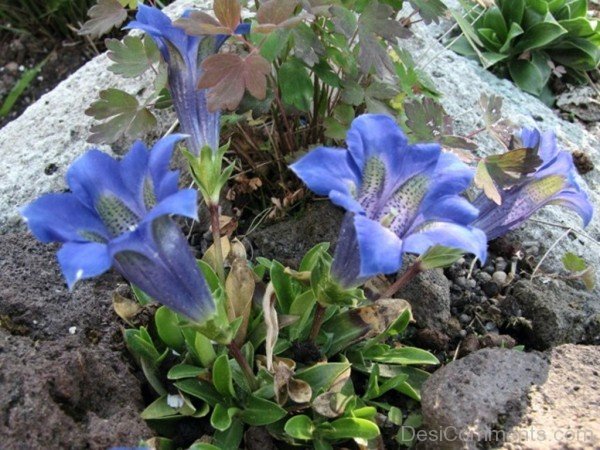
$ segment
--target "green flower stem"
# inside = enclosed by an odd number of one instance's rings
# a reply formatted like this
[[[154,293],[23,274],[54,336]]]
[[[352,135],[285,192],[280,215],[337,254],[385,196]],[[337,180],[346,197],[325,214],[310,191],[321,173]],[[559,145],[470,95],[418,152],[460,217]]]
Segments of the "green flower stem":
[[[417,261],[409,267],[407,271],[402,274],[388,289],[381,294],[379,298],[392,298],[394,294],[407,284],[416,276],[423,271],[420,261]]]
[[[229,353],[236,361],[239,365],[243,372],[249,384],[251,391],[255,391],[259,387],[258,382],[253,372],[253,371],[245,357],[243,355],[239,347],[235,342],[236,341],[231,341],[227,346]]]
[[[225,283],[224,262],[223,253],[222,249],[221,240],[220,230],[219,215],[219,204],[210,203],[208,206],[211,219],[211,223],[212,233],[215,251],[216,267],[217,274],[222,283]]]

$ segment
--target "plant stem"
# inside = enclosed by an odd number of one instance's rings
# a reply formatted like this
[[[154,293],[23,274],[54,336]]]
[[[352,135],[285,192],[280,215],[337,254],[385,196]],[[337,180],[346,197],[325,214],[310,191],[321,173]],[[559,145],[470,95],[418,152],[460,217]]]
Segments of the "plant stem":
[[[309,340],[313,342],[315,341],[317,337],[324,320],[324,316],[325,314],[326,308],[319,303],[317,303],[312,325],[309,336]]]
[[[283,135],[285,141],[288,147],[288,151],[290,154],[294,152],[294,146],[292,136],[291,137],[292,128],[288,120],[281,96],[278,84],[274,77],[270,75],[270,81],[273,89],[275,101],[280,112],[280,116],[286,129],[286,131]]]
[[[227,346],[230,354],[236,361],[239,365],[243,372],[249,384],[251,391],[255,391],[259,387],[258,382],[248,362],[242,353],[239,347],[235,342],[236,341],[231,341]]]
[[[397,279],[379,298],[392,298],[392,296],[409,282],[417,275],[423,271],[423,270],[419,261],[418,261],[409,266],[406,272],[403,273],[402,276]]]
[[[215,252],[216,268],[217,274],[222,283],[226,282],[225,281],[223,254],[221,242],[220,228],[219,217],[219,205],[211,203],[208,206],[211,218],[211,226]]]

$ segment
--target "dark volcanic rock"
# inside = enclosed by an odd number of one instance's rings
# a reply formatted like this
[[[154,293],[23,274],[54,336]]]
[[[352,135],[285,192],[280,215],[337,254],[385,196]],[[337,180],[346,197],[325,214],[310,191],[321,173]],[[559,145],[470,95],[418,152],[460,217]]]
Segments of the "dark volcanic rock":
[[[531,322],[531,328],[523,327],[519,332],[519,341],[527,346],[539,349],[546,349],[564,343],[600,343],[600,302],[597,294],[575,289],[560,281],[556,283],[540,284],[524,280],[516,283],[511,294],[506,300],[513,303],[513,310],[518,308],[519,315]]]
[[[306,209],[297,217],[283,221],[267,227],[251,235],[251,238],[256,246],[258,255],[271,259],[275,258],[284,265],[297,268],[304,254],[315,245],[322,242],[330,242],[332,245],[331,252],[336,242],[344,212],[328,202],[316,202],[308,205]]]
[[[507,443],[502,448],[507,450],[582,449],[600,449],[600,422],[597,415],[600,410],[600,347],[567,344],[555,348],[548,352],[550,367],[546,382],[539,386],[534,386],[529,396],[529,403],[519,424],[505,434]]]
[[[450,282],[444,275],[443,271],[439,269],[433,269],[421,273],[414,278],[403,288],[394,297],[406,299],[411,305],[413,314],[418,326],[430,328],[444,332],[448,331],[447,323],[451,316],[450,305],[451,301],[450,290]],[[403,264],[404,268],[408,267],[408,264]]]
[[[152,434],[138,414],[144,407],[140,383],[133,374],[125,356],[117,317],[111,309],[111,293],[121,279],[110,274],[93,281],[80,283],[71,295],[66,288],[55,258],[56,247],[40,244],[27,234],[16,233],[0,236],[0,378],[0,432],[2,449],[104,449],[116,445],[132,446]]]
[[[547,376],[548,362],[539,354],[503,349],[483,349],[451,363],[435,372],[425,383],[422,389],[422,407],[424,426],[430,439],[420,439],[419,448],[426,449],[477,449],[480,441],[495,440],[493,431],[504,427],[509,428],[519,423],[521,419],[521,414],[527,404],[527,395],[533,384],[542,384]]]
[[[424,429],[420,431],[417,448],[437,450],[453,449],[501,448],[506,450],[595,449],[600,448],[600,423],[596,414],[600,407],[600,347],[567,344],[557,347],[544,354],[501,349],[484,349],[451,363],[434,373],[424,384],[422,402]]]

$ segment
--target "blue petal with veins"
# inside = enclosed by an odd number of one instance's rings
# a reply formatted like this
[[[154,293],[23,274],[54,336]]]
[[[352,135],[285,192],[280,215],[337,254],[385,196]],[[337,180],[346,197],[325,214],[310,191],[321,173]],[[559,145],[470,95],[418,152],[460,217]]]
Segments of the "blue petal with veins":
[[[532,174],[528,176],[519,184],[501,191],[501,205],[497,204],[482,193],[473,202],[480,212],[473,224],[485,232],[489,240],[497,238],[518,227],[540,209],[546,205],[553,204],[561,205],[573,210],[582,218],[584,225],[589,223],[593,215],[593,208],[585,191],[581,188],[571,154],[559,149],[555,133],[550,131],[543,133],[536,129],[525,128],[521,132],[521,141],[525,147],[536,148],[542,161],[541,166]]]
[[[203,322],[213,314],[215,309],[214,301],[184,236],[176,224],[169,216],[173,214],[197,219],[197,191],[190,189],[177,190],[177,173],[169,170],[169,164],[175,144],[186,136],[172,135],[158,141],[151,151],[138,140],[120,162],[96,149],[89,151],[74,162],[67,172],[67,182],[72,192],[61,194],[47,194],[23,208],[21,212],[33,234],[43,242],[59,242],[63,244],[57,255],[60,266],[70,288],[82,279],[98,276],[113,266],[126,278],[159,302],[197,322]]]
[[[291,169],[317,194],[328,195],[332,202],[348,211],[342,225],[332,267],[332,274],[343,287],[357,286],[370,277],[382,273],[394,273],[400,268],[403,252],[422,253],[435,244],[459,248],[485,259],[487,246],[484,234],[469,224],[477,217],[478,211],[459,194],[469,186],[474,172],[453,155],[442,153],[438,144],[408,144],[408,140],[392,118],[382,115],[365,114],[355,119],[348,133],[346,149],[321,147],[314,150],[292,165]]]

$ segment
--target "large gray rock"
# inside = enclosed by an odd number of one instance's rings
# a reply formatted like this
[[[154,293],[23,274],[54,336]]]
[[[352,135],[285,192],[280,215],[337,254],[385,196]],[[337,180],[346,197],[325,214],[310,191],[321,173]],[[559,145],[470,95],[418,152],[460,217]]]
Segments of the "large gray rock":
[[[498,78],[475,62],[446,49],[438,40],[450,24],[446,21],[440,27],[417,24],[413,27],[414,37],[402,40],[399,44],[411,53],[419,68],[431,77],[436,89],[442,94],[441,102],[451,117],[455,117],[455,128],[458,133],[466,135],[484,125],[479,102],[481,94],[495,94],[503,97],[503,116],[522,126],[535,126],[545,130],[554,130],[564,148],[570,150],[579,149],[585,151],[597,166],[600,161],[600,142],[581,125],[564,121],[538,99],[518,89],[512,82]],[[556,271],[561,267],[560,258],[566,251],[575,252],[589,261],[596,267],[600,267],[600,254],[597,242],[600,238],[600,215],[596,214],[586,231],[595,242],[580,235],[574,239],[562,239],[544,265],[547,270]],[[515,232],[522,242],[529,241],[537,242],[546,250],[565,230],[561,228],[530,222]],[[582,222],[574,213],[556,206],[549,206],[540,211],[535,218],[562,226],[580,228]],[[583,176],[591,199],[597,209],[600,204],[600,172],[595,170]],[[475,138],[479,146],[479,152],[481,156],[502,152],[499,143],[482,132]],[[457,5],[457,1],[449,1],[448,4]]]
[[[528,393],[533,385],[542,383],[547,379],[548,364],[540,354],[504,349],[483,349],[451,363],[435,372],[425,383],[422,388],[422,408],[424,427],[427,436],[418,440],[418,448],[435,450],[458,449],[476,449],[481,441],[485,441],[494,436],[494,430],[516,426],[520,420],[520,413],[526,406]]]
[[[544,384],[534,387],[528,395],[529,403],[518,425],[508,431],[505,435],[506,442],[502,448],[506,450],[586,449],[600,449],[600,421],[598,415],[600,411],[600,346],[588,346],[564,345],[554,349],[549,353],[550,369]]]
[[[503,349],[485,349],[453,362],[433,374],[423,387],[422,406],[424,425],[417,447],[423,449],[470,449],[500,447],[507,450],[552,449],[600,449],[600,423],[597,412],[600,408],[600,348],[596,346],[562,345],[545,354],[527,353]]]
[[[20,228],[21,221],[18,212],[18,208],[47,192],[65,189],[64,176],[69,165],[80,155],[92,146],[86,143],[94,119],[83,113],[97,97],[100,91],[114,86],[133,94],[148,84],[147,77],[124,79],[108,71],[110,61],[105,54],[93,59],[28,108],[21,116],[0,130],[0,225],[0,233]],[[174,18],[192,6],[208,9],[212,2],[205,0],[178,0],[164,10]],[[173,123],[174,117],[168,114],[160,117],[158,128],[143,139],[150,144]],[[117,154],[130,147],[131,141],[123,140],[113,147]],[[105,145],[102,150],[111,151]]]
[[[543,350],[564,343],[600,343],[600,302],[596,295],[570,287],[563,282],[552,282],[545,284],[523,280],[516,283],[509,296],[504,301],[511,304],[515,316],[525,318],[528,325],[515,330],[520,337],[520,342],[529,347]]]

